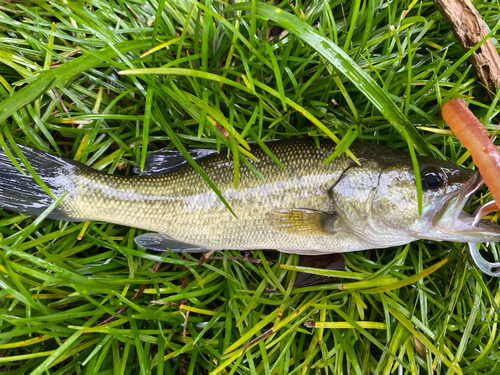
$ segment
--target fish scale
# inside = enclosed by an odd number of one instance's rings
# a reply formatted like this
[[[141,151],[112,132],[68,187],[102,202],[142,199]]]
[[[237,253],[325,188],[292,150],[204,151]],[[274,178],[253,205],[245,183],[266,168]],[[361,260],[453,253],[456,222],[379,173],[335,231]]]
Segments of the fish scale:
[[[361,164],[344,155],[340,155],[324,166],[323,162],[335,151],[335,143],[321,138],[319,148],[314,139],[308,138],[267,142],[267,146],[285,168],[280,168],[259,146],[253,146],[252,151],[257,160],[249,160],[262,176],[262,180],[244,165],[240,165],[239,186],[234,188],[234,166],[226,151],[219,153],[196,151],[201,156],[195,160],[220,191],[237,216],[231,213],[202,177],[172,149],[164,159],[151,156],[147,164],[157,171],[168,170],[167,174],[128,177],[104,174],[75,161],[25,147],[20,147],[31,166],[57,197],[65,194],[61,204],[47,217],[67,221],[100,221],[140,228],[154,232],[140,235],[135,240],[139,245],[154,250],[193,251],[207,251],[211,249],[270,249],[299,254],[319,254],[388,247],[407,243],[417,239],[444,240],[467,242],[496,241],[500,239],[500,227],[483,220],[476,225],[471,216],[461,211],[478,179],[477,173],[447,162],[423,158],[418,159],[422,185],[422,211],[420,215],[412,160],[409,155],[383,146],[356,141],[349,147]],[[35,215],[42,213],[54,201],[34,180],[29,173],[21,174],[6,155],[0,152],[0,206],[14,211]],[[164,160],[153,166],[152,160]]]
[[[269,225],[268,213],[274,209],[289,208],[304,208],[325,212],[332,212],[332,204],[327,192],[339,177],[344,169],[354,162],[343,155],[325,166],[321,164],[334,150],[334,144],[325,140],[318,149],[312,139],[304,141],[273,142],[268,146],[284,166],[285,170],[280,169],[260,147],[253,152],[258,161],[250,161],[261,173],[265,181],[259,178],[245,166],[241,166],[238,189],[234,187],[233,176],[234,170],[232,160],[227,158],[226,153],[214,154],[197,162],[219,189],[238,217],[233,216],[201,176],[190,165],[168,175],[145,177],[125,177],[102,174],[89,170],[79,170],[68,178],[67,196],[59,207],[69,219],[77,221],[89,220],[111,222],[162,233],[181,241],[215,249],[245,249],[264,248],[300,250],[334,249],[338,241],[329,234],[299,234],[292,236],[287,232]]]

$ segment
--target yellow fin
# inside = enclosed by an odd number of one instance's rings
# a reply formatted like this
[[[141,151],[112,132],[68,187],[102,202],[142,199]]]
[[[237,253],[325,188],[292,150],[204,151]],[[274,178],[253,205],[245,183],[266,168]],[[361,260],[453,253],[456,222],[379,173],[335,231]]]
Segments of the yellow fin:
[[[269,224],[276,228],[278,228],[291,234],[298,234],[321,235],[334,234],[333,225],[338,216],[334,213],[328,213],[320,211],[307,209],[277,209],[266,214]]]

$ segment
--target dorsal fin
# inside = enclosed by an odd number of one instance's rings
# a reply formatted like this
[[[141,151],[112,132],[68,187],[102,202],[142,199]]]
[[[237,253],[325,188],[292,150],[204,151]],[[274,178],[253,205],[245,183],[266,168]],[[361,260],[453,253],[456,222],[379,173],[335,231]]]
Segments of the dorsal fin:
[[[150,175],[148,176],[160,175],[173,172],[188,164],[183,155],[177,150],[171,149],[173,150],[164,150],[147,155],[145,162],[144,169],[141,173],[139,166],[134,167],[134,173],[142,175]],[[186,150],[194,160],[217,153],[217,150],[211,149],[193,149],[195,148]]]

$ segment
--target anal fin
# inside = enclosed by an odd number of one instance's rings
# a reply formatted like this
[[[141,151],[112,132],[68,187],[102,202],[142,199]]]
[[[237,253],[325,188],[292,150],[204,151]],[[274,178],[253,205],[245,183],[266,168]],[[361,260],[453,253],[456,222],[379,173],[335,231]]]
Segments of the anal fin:
[[[158,233],[148,233],[140,235],[134,238],[135,243],[141,247],[152,250],[159,251],[167,251],[168,248],[173,252],[207,252],[211,249],[206,248],[196,245],[190,244],[180,241],[173,239],[166,235]]]

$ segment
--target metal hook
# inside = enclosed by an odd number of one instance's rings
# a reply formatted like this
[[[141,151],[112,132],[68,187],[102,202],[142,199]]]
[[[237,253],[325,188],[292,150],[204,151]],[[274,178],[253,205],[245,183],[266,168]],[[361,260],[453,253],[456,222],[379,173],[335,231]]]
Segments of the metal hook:
[[[470,241],[467,251],[470,260],[479,270],[488,275],[496,277],[500,277],[500,262],[495,263],[491,263],[485,260],[480,253],[478,248],[477,243],[471,243]]]

